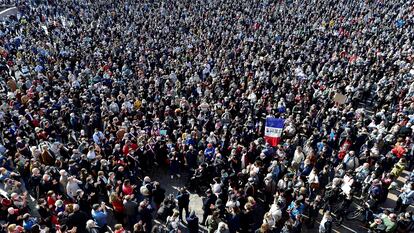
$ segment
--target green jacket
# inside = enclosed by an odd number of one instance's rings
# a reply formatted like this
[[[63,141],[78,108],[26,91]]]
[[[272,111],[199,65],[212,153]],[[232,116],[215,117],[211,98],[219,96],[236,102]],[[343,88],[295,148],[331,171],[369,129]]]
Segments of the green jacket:
[[[397,227],[397,226],[396,222],[391,221],[389,217],[388,216],[384,216],[382,219],[383,223],[386,227],[385,233],[386,232],[395,232]]]

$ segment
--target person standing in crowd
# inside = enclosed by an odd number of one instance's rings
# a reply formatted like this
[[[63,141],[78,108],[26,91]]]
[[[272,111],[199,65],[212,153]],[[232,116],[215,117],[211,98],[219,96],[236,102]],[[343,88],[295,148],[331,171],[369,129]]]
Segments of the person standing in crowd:
[[[219,217],[219,213],[216,211],[214,211],[210,216],[209,214],[207,218],[206,219],[205,225],[206,225],[208,233],[214,233],[218,228],[220,222]]]
[[[172,214],[172,215],[167,217],[166,223],[167,229],[168,227],[169,232],[177,232],[179,228],[180,223],[179,212],[175,210]]]
[[[209,188],[206,192],[206,197],[203,201],[203,208],[202,206],[203,212],[203,218],[201,223],[202,225],[206,225],[206,223],[207,217],[213,213],[212,210],[214,209],[213,207],[216,201],[217,197],[214,195],[213,195],[211,190]]]
[[[395,210],[398,211],[405,212],[408,206],[409,206],[414,203],[414,184],[413,182],[409,182],[405,184],[401,191],[401,193],[398,198],[396,203]]]
[[[187,219],[189,212],[190,195],[188,192],[185,187],[181,187],[179,192],[176,198],[178,205],[180,217],[180,220],[183,221],[183,216],[182,218],[183,210],[185,210],[185,215]]]
[[[138,206],[137,202],[133,200],[133,197],[135,196],[127,195],[125,196],[124,197],[123,204],[126,217],[126,223],[127,229],[132,229],[134,225],[134,223],[136,223],[137,216]]]
[[[141,201],[138,208],[138,215],[143,224],[146,226],[146,229],[151,229],[152,227],[152,219],[153,221],[152,212],[152,208],[149,204],[149,201],[147,200],[143,200],[145,201]]]
[[[94,204],[92,210],[92,214],[91,212],[92,217],[96,223],[99,228],[100,228],[100,232],[105,232],[107,227],[107,220],[108,214],[106,208],[107,210],[105,203],[101,203],[101,205],[97,204]]]
[[[86,231],[89,233],[97,233],[101,232],[98,226],[94,220],[88,220],[86,224]]]
[[[85,232],[88,218],[88,215],[79,208],[81,207],[77,204],[74,204],[73,207],[73,212],[68,216],[67,225],[69,229],[74,228],[72,227],[77,227],[77,231],[80,232]]]
[[[153,197],[153,200],[155,204],[156,209],[158,210],[161,204],[165,198],[165,189],[162,188],[159,182],[155,181],[154,183],[154,187],[151,192]]]
[[[190,233],[198,233],[199,231],[199,218],[196,216],[195,211],[192,211],[186,219],[188,229]]]
[[[329,211],[325,212],[321,221],[319,228],[319,233],[331,233],[332,231],[332,219],[331,215]]]

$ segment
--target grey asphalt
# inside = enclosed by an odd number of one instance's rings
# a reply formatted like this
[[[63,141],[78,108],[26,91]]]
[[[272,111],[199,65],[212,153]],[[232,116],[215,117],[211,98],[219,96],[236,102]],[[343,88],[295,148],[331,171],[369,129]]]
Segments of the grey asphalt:
[[[11,15],[16,15],[18,13],[18,9],[15,7],[7,7],[9,8],[2,7],[4,8],[0,8],[0,21],[7,17]]]

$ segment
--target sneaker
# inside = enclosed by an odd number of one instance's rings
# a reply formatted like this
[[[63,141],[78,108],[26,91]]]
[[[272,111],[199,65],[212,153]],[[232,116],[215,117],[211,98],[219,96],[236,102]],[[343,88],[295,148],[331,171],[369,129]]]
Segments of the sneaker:
[[[175,176],[171,175],[171,179],[175,178],[173,177]]]
[[[177,177],[180,178],[182,176],[179,174],[177,174]]]

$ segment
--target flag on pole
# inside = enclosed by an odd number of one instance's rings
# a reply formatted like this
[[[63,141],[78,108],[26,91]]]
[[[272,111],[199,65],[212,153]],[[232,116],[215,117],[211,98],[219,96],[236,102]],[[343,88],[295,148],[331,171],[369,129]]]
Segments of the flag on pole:
[[[284,119],[269,117],[267,119],[266,117],[265,132],[265,140],[272,146],[276,146],[280,143],[285,121]]]

